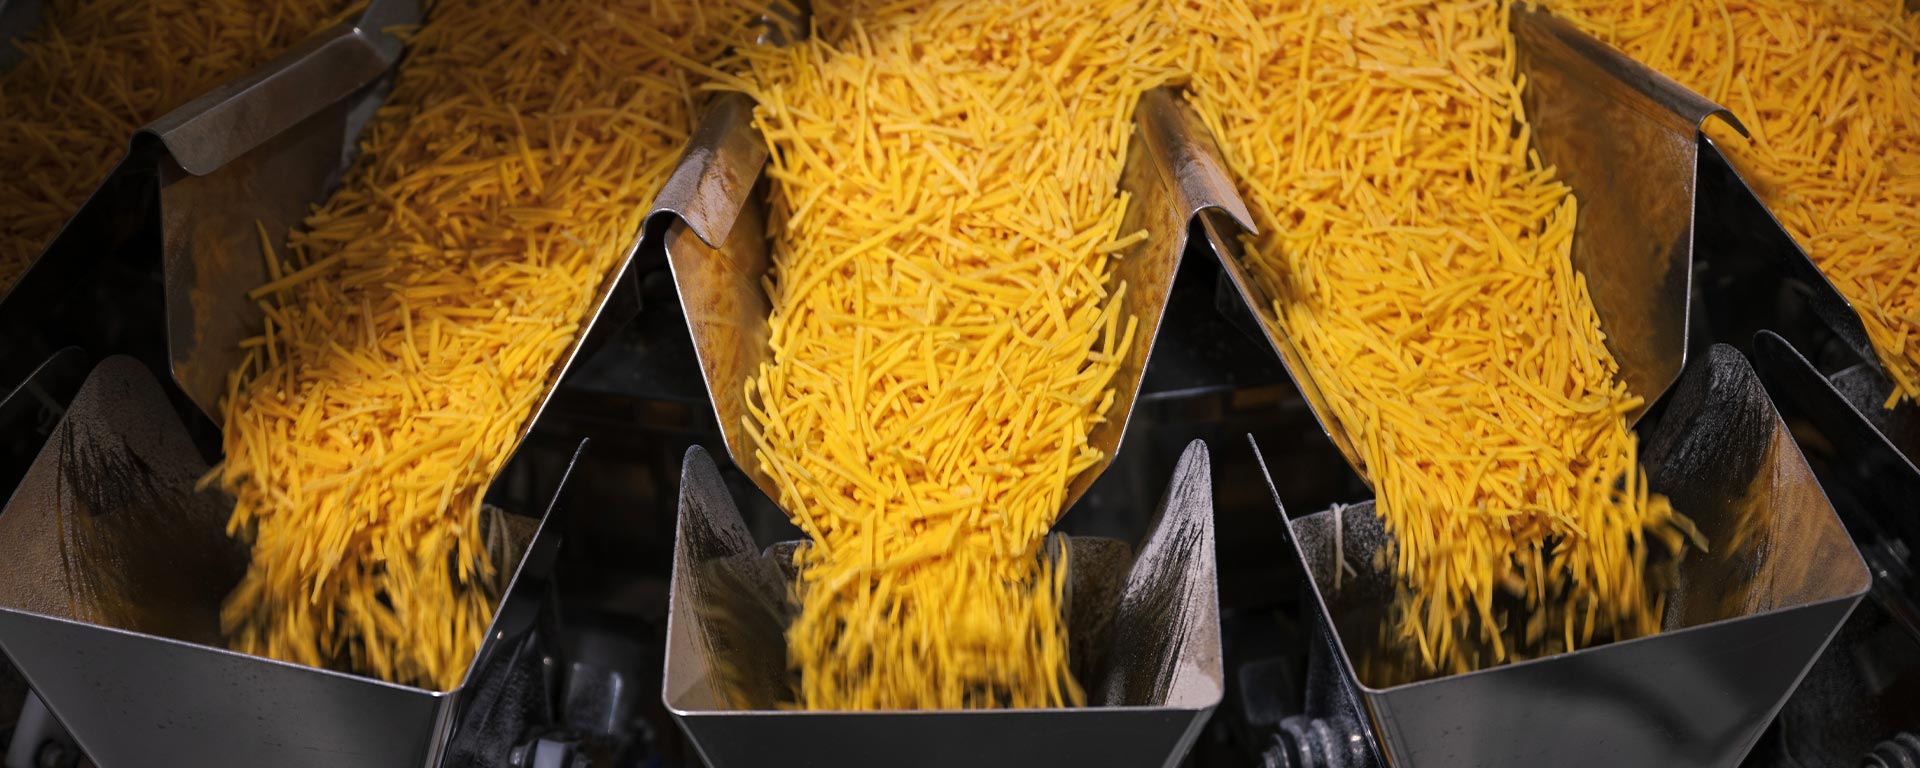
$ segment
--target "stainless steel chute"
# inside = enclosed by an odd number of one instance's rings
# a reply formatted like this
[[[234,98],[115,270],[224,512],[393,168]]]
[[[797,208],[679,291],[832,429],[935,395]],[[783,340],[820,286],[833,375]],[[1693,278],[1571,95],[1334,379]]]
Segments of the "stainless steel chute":
[[[648,230],[660,231],[701,367],[729,452],[769,498],[779,498],[778,488],[753,459],[745,424],[744,383],[769,357],[767,321],[772,306],[760,283],[769,266],[763,195],[754,194],[768,151],[752,121],[752,103],[741,96],[722,97],[695,134],[683,159],[656,202]],[[1084,494],[1119,449],[1180,260],[1196,222],[1224,219],[1249,232],[1252,221],[1231,183],[1212,137],[1171,90],[1157,89],[1143,94],[1135,113],[1136,139],[1131,142],[1119,189],[1132,196],[1121,231],[1148,230],[1150,237],[1126,250],[1116,261],[1111,280],[1128,284],[1121,313],[1139,318],[1139,337],[1114,380],[1116,417],[1096,424],[1088,440],[1106,458],[1072,481],[1063,510]]]
[[[1137,551],[1113,539],[1056,537],[1053,545],[1070,547],[1069,630],[1093,706],[1057,709],[849,712],[785,711],[772,708],[789,697],[784,632],[791,543],[758,552],[722,477],[705,451],[695,446],[687,455],[682,480],[669,618],[663,699],[706,762],[717,768],[761,764],[769,744],[779,744],[782,762],[794,765],[1053,766],[1065,764],[1163,766],[1178,765],[1221,697],[1224,687],[1217,598],[1211,477],[1206,446],[1197,441],[1188,446],[1173,474],[1156,523]]]
[[[221,602],[245,570],[246,549],[225,534],[230,499],[194,488],[207,469],[159,382],[139,361],[117,355],[95,367],[0,517],[0,647],[93,760],[103,765],[220,766],[433,766],[464,723],[459,706],[465,691],[484,684],[496,659],[528,632],[558,540],[545,521],[556,507],[567,477],[536,491],[541,518],[501,518],[493,540],[513,575],[491,627],[460,688],[433,691],[237,653],[222,647],[218,619]]]
[[[1535,147],[1582,202],[1570,258],[1585,278],[1610,351],[1619,363],[1621,379],[1647,403],[1628,415],[1635,420],[1678,378],[1689,351],[1697,178],[1703,121],[1718,117],[1745,131],[1727,111],[1544,12],[1520,6],[1511,13],[1519,70],[1528,87],[1521,93],[1532,127]],[[1270,297],[1264,296],[1242,263],[1244,247],[1238,234],[1209,218],[1207,233],[1229,276],[1332,442],[1358,472],[1363,466],[1344,425],[1335,422],[1309,368],[1290,339],[1278,332]]]
[[[0,294],[0,386],[12,386],[28,373],[24,368],[66,346],[79,345],[96,355],[130,353],[157,367],[171,357],[188,394],[213,415],[239,341],[259,322],[259,310],[244,293],[265,280],[258,228],[284,232],[334,180],[359,128],[377,102],[380,79],[400,56],[400,42],[387,29],[420,20],[420,0],[370,0],[356,16],[317,34],[265,64],[173,110],[130,135],[127,153],[15,284]],[[0,27],[31,16],[37,1],[0,3]],[[155,291],[154,275],[163,273],[165,288]],[[166,313],[165,319],[142,317],[152,310]]]
[[[1327,627],[1345,679],[1362,703],[1387,760],[1393,766],[1737,766],[1869,586],[1868,570],[1753,370],[1738,352],[1720,344],[1691,364],[1655,424],[1641,424],[1650,486],[1692,517],[1709,543],[1706,551],[1689,553],[1667,598],[1668,611],[1662,634],[1461,674],[1390,686],[1366,672],[1392,586],[1390,574],[1374,570],[1375,555],[1391,548],[1391,539],[1370,504],[1311,515],[1289,523],[1296,552],[1311,579],[1312,603]],[[1336,590],[1333,570],[1343,559],[1352,570]]]

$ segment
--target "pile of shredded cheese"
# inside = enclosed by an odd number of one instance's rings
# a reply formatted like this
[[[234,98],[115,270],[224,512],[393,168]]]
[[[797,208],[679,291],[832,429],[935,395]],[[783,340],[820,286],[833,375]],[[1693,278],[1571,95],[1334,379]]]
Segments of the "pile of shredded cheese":
[[[1125,286],[1109,280],[1113,258],[1148,233],[1120,231],[1128,199],[1116,193],[1138,95],[1177,77],[1180,46],[1167,43],[1170,6],[1145,2],[1034,3],[1011,0],[932,0],[922,3],[816,4],[814,37],[789,47],[751,46],[740,88],[759,100],[757,118],[773,154],[772,360],[746,385],[757,461],[779,486],[779,502],[811,540],[796,553],[800,610],[787,635],[790,665],[799,675],[796,706],[813,709],[903,709],[1060,706],[1084,701],[1067,665],[1063,564],[1043,551],[1072,479],[1101,459],[1087,433],[1112,413],[1112,379],[1135,339],[1135,320],[1116,311]]]
[[[1392,565],[1399,588],[1386,640],[1395,647],[1417,651],[1417,676],[1458,671],[1659,631],[1663,600],[1645,574],[1656,547],[1678,554],[1687,525],[1662,497],[1649,494],[1624,414],[1642,401],[1618,379],[1583,278],[1569,263],[1577,202],[1533,152],[1517,79],[1507,0],[1300,3],[1293,0],[1188,0],[1181,21],[1211,53],[1196,57],[1189,97],[1220,142],[1262,234],[1245,240],[1247,265],[1273,306],[1268,319],[1297,346],[1335,421],[1350,435],[1396,547]]]
[[[743,36],[754,7],[696,0],[440,0],[412,37],[395,88],[370,125],[345,184],[290,236],[291,254],[268,258],[272,280],[252,292],[267,314],[264,333],[243,343],[247,356],[225,403],[225,461],[213,479],[238,499],[229,529],[253,544],[250,570],[224,606],[223,624],[237,650],[308,664],[345,667],[394,681],[446,689],[456,686],[479,644],[500,585],[481,536],[481,500],[612,273],[638,236],[641,220],[691,130],[701,77],[694,71]]]
[[[346,0],[47,0],[34,30],[9,44],[23,57],[0,73],[0,177],[0,293],[9,288],[48,245],[123,156],[133,133],[141,126],[266,60],[345,15]]]
[[[1640,61],[1732,110],[1751,131],[1750,140],[1717,123],[1709,124],[1710,134],[1798,243],[1857,310],[1895,388],[1886,405],[1920,396],[1920,47],[1920,10],[1902,0],[1549,0],[1546,7]]]

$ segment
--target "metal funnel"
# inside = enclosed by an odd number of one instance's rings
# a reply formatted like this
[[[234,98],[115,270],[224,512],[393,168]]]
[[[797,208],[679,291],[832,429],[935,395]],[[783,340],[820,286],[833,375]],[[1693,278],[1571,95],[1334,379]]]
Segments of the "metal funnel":
[[[126,155],[0,302],[0,385],[11,385],[27,373],[14,367],[40,360],[63,346],[79,345],[97,354],[132,353],[155,365],[165,361],[169,344],[186,393],[213,415],[240,340],[261,322],[259,310],[244,292],[266,281],[257,225],[282,234],[333,182],[359,128],[377,103],[378,81],[400,55],[400,41],[381,30],[419,21],[420,0],[370,0],[358,16],[317,34],[269,62],[177,108],[134,133]],[[104,305],[145,309],[164,300],[148,293],[158,260],[165,260],[167,322],[98,311]],[[0,3],[0,29],[30,15],[36,1]]]
[[[774,710],[773,705],[791,698],[784,637],[790,544],[758,552],[711,458],[699,446],[688,451],[683,474],[670,606],[663,698],[705,762],[718,768],[762,764],[775,744],[783,762],[794,765],[1055,766],[1063,764],[1173,766],[1183,757],[1223,693],[1209,455],[1203,442],[1189,444],[1173,475],[1156,523],[1135,555],[1120,541],[1095,538],[1055,539],[1072,550],[1068,593],[1070,634],[1077,672],[1087,681],[1093,706],[1069,709],[842,712]]]
[[[284,252],[286,234],[336,186],[356,149],[355,137],[384,98],[393,64],[402,56],[401,42],[384,30],[421,21],[420,0],[371,0],[359,17],[319,35],[251,73],[175,110],[142,130],[164,146],[166,159],[158,164],[159,216],[163,241],[167,344],[173,376],[190,399],[217,424],[229,374],[243,358],[240,342],[260,329],[264,314],[247,292],[269,281],[261,242],[264,231],[277,252]]]
[[[1641,426],[1651,487],[1691,515],[1710,544],[1681,563],[1661,634],[1468,673],[1400,685],[1381,685],[1368,664],[1382,655],[1375,641],[1392,589],[1390,576],[1369,565],[1392,544],[1369,504],[1304,517],[1289,524],[1296,550],[1310,578],[1320,614],[1336,629],[1333,639],[1347,681],[1355,688],[1390,763],[1396,766],[1735,766],[1740,762],[1870,584],[1869,572],[1746,359],[1730,347],[1717,345],[1689,367],[1656,423]],[[1334,590],[1335,542],[1351,574]]]
[[[1621,379],[1650,405],[1678,378],[1688,355],[1690,284],[1694,247],[1696,180],[1702,122],[1715,115],[1746,131],[1728,111],[1542,11],[1517,6],[1511,16],[1520,72],[1527,84],[1522,97],[1532,125],[1534,146],[1581,202],[1571,257],[1574,266],[1584,275],[1610,351],[1619,363]],[[1357,472],[1362,465],[1344,426],[1332,421],[1328,406],[1292,340],[1277,333],[1272,306],[1246,272],[1239,237],[1210,223],[1206,232],[1230,277],[1329,437]],[[1628,415],[1635,421],[1646,412],[1644,406]]]
[[[1785,415],[1810,427],[1817,441],[1808,451],[1825,459],[1817,465],[1857,543],[1869,559],[1884,557],[1896,561],[1906,559],[1894,553],[1908,546],[1899,542],[1920,542],[1920,516],[1910,512],[1914,498],[1920,498],[1920,469],[1914,465],[1914,440],[1920,439],[1920,410],[1908,404],[1890,411],[1881,407],[1892,386],[1885,376],[1861,363],[1828,377],[1781,336],[1764,330],[1753,340],[1759,375]],[[1906,444],[1895,443],[1894,435],[1908,439]]]
[[[101,765],[208,766],[429,766],[437,763],[447,740],[470,726],[458,708],[464,693],[486,684],[532,624],[558,541],[544,524],[567,480],[529,492],[544,506],[542,519],[510,518],[500,532],[502,562],[520,564],[461,688],[441,693],[241,654],[220,647],[218,618],[221,601],[245,571],[246,550],[224,534],[231,501],[193,486],[207,469],[154,375],[131,357],[112,357],[95,368],[0,516],[0,646],[90,757]]]
[[[1792,399],[1806,401],[1805,409],[1824,433],[1889,445],[1901,456],[1909,474],[1920,461],[1920,404],[1905,400],[1888,409],[1884,405],[1894,389],[1853,305],[1835,288],[1719,150],[1703,139],[1701,170],[1703,292],[1714,309],[1715,337],[1750,346],[1754,362],[1776,397],[1787,400],[1787,393],[1775,385],[1790,387]]]
[[[1901,475],[1920,490],[1920,468],[1915,465],[1920,453],[1920,408],[1908,402],[1887,410],[1883,405],[1892,391],[1892,383],[1875,365],[1859,361],[1830,375],[1823,374],[1817,366],[1779,334],[1762,330],[1754,339],[1756,365],[1771,394],[1798,415],[1803,416],[1832,443],[1834,451],[1862,477]]]
[[[217,424],[229,374],[244,358],[239,342],[260,330],[264,314],[248,292],[268,281],[261,242],[263,229],[276,252],[284,253],[287,233],[336,188],[358,150],[354,139],[385,97],[403,50],[399,41],[382,30],[421,20],[421,0],[372,0],[359,19],[333,30],[249,76],[184,107],[149,127],[177,162],[163,166],[160,178],[161,223],[164,233],[167,346],[173,377],[190,399]],[[600,322],[611,310],[644,233],[636,229],[596,293],[582,327],[551,372],[541,398],[517,433],[516,443],[525,439],[551,402],[562,379],[613,323]]]
[[[753,458],[753,447],[745,429],[744,383],[769,357],[767,320],[772,306],[760,283],[770,264],[765,227],[765,194],[755,194],[768,151],[752,120],[752,101],[740,95],[723,96],[708,114],[656,202],[647,230],[663,233],[665,249],[701,367],[730,454],[769,498],[779,499],[778,487]],[[1152,236],[1129,248],[1115,264],[1110,280],[1128,284],[1121,312],[1139,317],[1139,343],[1133,345],[1114,380],[1116,417],[1095,426],[1088,439],[1106,458],[1071,483],[1063,511],[1086,491],[1117,453],[1193,222],[1223,216],[1251,232],[1251,218],[1237,195],[1212,137],[1189,109],[1166,88],[1144,93],[1134,115],[1136,131],[1118,189],[1133,195],[1120,230],[1146,229]]]

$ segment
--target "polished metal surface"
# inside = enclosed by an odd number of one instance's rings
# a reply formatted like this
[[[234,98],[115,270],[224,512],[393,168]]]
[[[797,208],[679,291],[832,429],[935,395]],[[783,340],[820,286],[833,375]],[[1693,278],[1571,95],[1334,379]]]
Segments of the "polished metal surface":
[[[1871,367],[1879,367],[1872,345],[1859,315],[1794,240],[1716,144],[1703,136],[1699,153],[1699,199],[1696,261],[1705,261],[1703,295],[1726,327],[1714,329],[1719,340],[1739,346],[1747,344],[1758,330],[1774,331],[1792,344],[1816,350],[1835,343]]]
[[[1889,391],[1887,379],[1877,371],[1858,364],[1831,376],[1824,375],[1801,352],[1777,334],[1762,331],[1755,340],[1756,368],[1769,393],[1785,414],[1810,426],[1809,447],[1828,455],[1823,478],[1849,522],[1855,540],[1864,548],[1879,543],[1920,542],[1920,515],[1912,514],[1913,501],[1920,496],[1920,469],[1913,460],[1913,446],[1896,444],[1890,436],[1920,436],[1920,424],[1915,424],[1913,406],[1890,410],[1881,407]]]
[[[1206,446],[1195,441],[1180,459],[1154,528],[1134,556],[1125,545],[1107,538],[1054,539],[1070,548],[1069,629],[1076,671],[1087,684],[1093,706],[1069,709],[854,712],[784,711],[771,708],[791,696],[783,632],[787,619],[788,545],[758,553],[720,473],[702,448],[688,451],[682,482],[669,615],[663,699],[706,763],[717,768],[765,764],[768,746],[777,744],[783,765],[1057,766],[1062,764],[1173,766],[1184,756],[1224,691],[1216,581],[1211,476]]]
[[[675,168],[656,198],[649,222],[676,217],[711,249],[724,249],[737,220],[746,210],[763,208],[749,202],[770,153],[758,130],[752,126],[754,102],[740,93],[722,93],[715,98],[692,135]],[[765,237],[756,227],[754,234]]]
[[[1829,383],[1858,417],[1874,428],[1881,442],[1894,448],[1910,466],[1920,463],[1920,406],[1909,400],[1903,400],[1890,409],[1886,404],[1894,389],[1892,382],[1880,369],[1869,363],[1861,362],[1836,372],[1828,377]]]
[[[150,370],[131,358],[113,356],[95,368],[0,518],[0,646],[96,764],[176,766],[433,766],[447,738],[461,729],[457,706],[463,692],[482,682],[492,656],[527,632],[558,542],[545,524],[567,482],[565,475],[530,494],[545,506],[540,522],[520,517],[501,529],[517,531],[498,540],[525,543],[497,616],[461,688],[436,692],[236,653],[219,646],[218,606],[245,569],[246,550],[224,534],[231,501],[214,492],[195,492],[194,483],[207,470]]]
[[[127,153],[67,222],[30,269],[0,299],[0,383],[11,384],[22,372],[12,367],[70,344],[83,344],[98,354],[125,352],[147,355],[148,331],[98,309],[99,294],[113,294],[111,289],[87,284],[99,273],[152,269],[147,260],[163,239],[175,250],[195,242],[224,249],[196,272],[190,257],[178,251],[165,256],[166,290],[172,297],[166,325],[142,317],[138,322],[168,333],[186,390],[212,414],[244,329],[258,325],[259,311],[243,291],[264,281],[255,221],[275,232],[304,211],[298,191],[315,183],[308,168],[288,168],[286,159],[253,158],[264,171],[250,181],[207,182],[174,189],[173,181],[219,175],[240,158],[276,150],[260,148],[288,132],[297,132],[340,99],[365,91],[398,54],[399,41],[381,30],[419,19],[420,0],[371,0],[358,17],[314,36],[273,60],[165,114],[130,137]],[[31,13],[38,0],[11,0],[0,7],[0,27]],[[359,123],[336,120],[334,142],[350,145]],[[156,203],[165,211],[160,228],[149,225]],[[209,194],[207,183],[225,184],[226,194]],[[238,292],[240,299],[229,303],[211,300]]]
[[[1829,380],[1829,385],[1796,388],[1796,397],[1826,397],[1832,402],[1806,405],[1824,421],[1821,430],[1894,446],[1909,466],[1920,463],[1920,404],[1904,401],[1885,407],[1893,387],[1854,307],[1823,274],[1716,146],[1704,139],[1701,154],[1702,249],[1707,258],[1708,300],[1736,306],[1720,313],[1735,318],[1718,331],[1731,343],[1752,344],[1755,363],[1773,386],[1773,366],[1785,366],[1780,375],[1792,378],[1803,365]]]
[[[1808,358],[1778,334],[1763,330],[1754,341],[1756,366],[1774,399],[1793,403],[1796,414],[1807,418],[1845,459],[1866,474],[1893,473],[1920,479],[1920,467],[1916,467],[1915,452],[1920,446],[1895,441],[1896,436],[1910,440],[1920,438],[1920,410],[1909,404],[1893,409],[1883,407],[1892,390],[1890,382],[1881,372],[1861,362],[1828,376],[1822,373]]]
[[[1389,760],[1394,766],[1736,766],[1870,585],[1866,567],[1754,372],[1736,350],[1719,344],[1689,365],[1657,422],[1641,426],[1650,485],[1697,522],[1709,549],[1687,554],[1669,591],[1663,634],[1468,673],[1397,685],[1382,685],[1367,672],[1382,651],[1375,643],[1392,579],[1370,565],[1390,541],[1371,503],[1294,520],[1290,526],[1298,556],[1310,576],[1317,608],[1333,627],[1342,666],[1359,693]],[[1351,568],[1340,589],[1334,587],[1333,570],[1341,559]]]
[[[779,499],[777,486],[752,458],[754,448],[746,428],[745,382],[770,358],[768,345],[771,302],[760,282],[770,266],[770,247],[765,230],[765,206],[759,202],[760,174],[768,155],[763,139],[752,125],[751,105],[743,98],[722,98],[701,122],[681,162],[656,200],[647,231],[664,231],[663,246],[703,378],[728,450],[770,499]]]
[[[702,124],[649,219],[664,231],[665,248],[707,385],[730,452],[769,498],[779,498],[777,486],[752,458],[752,448],[743,423],[745,382],[772,357],[766,343],[770,302],[760,283],[770,264],[763,194],[753,194],[767,155],[746,99],[722,99]],[[1185,105],[1164,88],[1143,94],[1134,116],[1140,139],[1131,142],[1119,189],[1132,197],[1120,231],[1148,230],[1153,235],[1125,251],[1115,262],[1111,281],[1129,286],[1120,311],[1139,319],[1138,338],[1114,379],[1113,417],[1095,426],[1088,440],[1105,458],[1072,482],[1063,510],[1083,495],[1117,453],[1194,220],[1222,217],[1251,232],[1251,218],[1238,198],[1213,139]]]
[[[1523,94],[1536,150],[1571,188],[1579,202],[1579,221],[1570,258],[1585,278],[1609,348],[1620,365],[1620,378],[1650,406],[1678,377],[1687,357],[1697,149],[1701,122],[1715,116],[1741,126],[1727,111],[1543,12],[1517,7],[1511,16],[1520,73],[1528,84]],[[1358,472],[1362,464],[1344,427],[1335,422],[1298,349],[1277,330],[1271,297],[1263,296],[1240,263],[1244,249],[1239,233],[1210,220],[1207,233],[1237,289],[1253,312],[1328,436]],[[1637,420],[1646,406],[1628,414]]]
[[[229,375],[245,357],[239,342],[260,332],[264,314],[248,292],[267,281],[262,231],[276,253],[284,254],[287,233],[338,184],[355,151],[354,138],[386,94],[387,79],[402,54],[401,42],[383,29],[420,20],[419,0],[375,0],[352,22],[340,25],[257,71],[169,114],[149,127],[178,163],[162,166],[160,199],[163,229],[168,343],[174,379],[208,417],[218,424]],[[584,325],[553,370],[547,387],[517,436],[524,439],[552,399],[558,383],[575,362],[611,301],[642,241],[643,230],[636,230],[595,296]]]
[[[372,0],[358,17],[319,34],[263,66],[171,112],[142,129],[166,150],[159,166],[168,342],[174,377],[191,399],[216,423],[222,418],[218,402],[227,390],[227,377],[243,358],[240,341],[259,332],[264,314],[247,292],[268,281],[261,233],[284,256],[286,235],[337,184],[365,118],[384,96],[383,79],[401,55],[401,42],[383,29],[420,20],[420,0]]]
[[[1522,98],[1532,123],[1535,147],[1579,198],[1579,221],[1570,258],[1586,281],[1609,348],[1620,365],[1620,378],[1650,406],[1682,372],[1687,353],[1698,148],[1702,123],[1715,116],[1745,130],[1729,112],[1545,12],[1521,8],[1511,14],[1520,72],[1527,82]],[[1630,422],[1644,412],[1645,406],[1629,414]]]
[[[1150,238],[1125,251],[1115,263],[1110,280],[1129,287],[1121,305],[1122,316],[1138,317],[1137,340],[1114,377],[1115,402],[1109,418],[1096,425],[1089,435],[1089,444],[1103,452],[1101,462],[1074,479],[1062,509],[1071,508],[1112,461],[1120,449],[1160,327],[1174,279],[1197,220],[1217,218],[1228,220],[1245,232],[1256,231],[1253,221],[1236,191],[1214,139],[1188,105],[1168,88],[1143,92],[1134,114],[1138,140],[1130,142],[1119,189],[1132,197],[1119,231],[1149,231]]]
[[[315,35],[260,67],[173,110],[141,129],[159,138],[171,156],[187,173],[204,177],[260,145],[376,81],[401,57],[402,41],[385,30],[395,25],[419,23],[421,12],[419,0],[372,0],[359,16]]]

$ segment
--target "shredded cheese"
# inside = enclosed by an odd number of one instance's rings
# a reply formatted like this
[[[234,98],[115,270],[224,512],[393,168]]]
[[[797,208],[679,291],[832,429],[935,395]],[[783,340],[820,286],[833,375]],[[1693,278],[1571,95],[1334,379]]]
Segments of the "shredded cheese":
[[[1397,541],[1391,562],[1398,589],[1386,640],[1416,660],[1413,676],[1456,672],[1659,631],[1663,605],[1647,566],[1657,550],[1678,555],[1691,528],[1662,497],[1649,493],[1623,413],[1642,402],[1620,382],[1582,277],[1568,261],[1578,202],[1529,148],[1505,0],[1298,3],[1285,0],[1187,0],[1181,23],[1197,35],[1190,99],[1220,142],[1262,234],[1245,239],[1247,267],[1273,306],[1265,318],[1295,343],[1334,420],[1348,433],[1377,495],[1376,509]]]
[[[1116,193],[1135,104],[1142,91],[1176,80],[1181,46],[1173,44],[1168,6],[1141,1],[1038,3],[1009,0],[932,0],[922,3],[817,4],[813,38],[788,47],[748,46],[742,88],[758,100],[757,120],[773,153],[771,361],[746,385],[757,461],[780,487],[779,502],[811,540],[797,552],[799,614],[788,630],[789,662],[799,677],[796,706],[813,709],[904,709],[1061,706],[1085,700],[1068,667],[1063,609],[1065,565],[1042,552],[1072,480],[1102,459],[1088,432],[1111,415],[1113,378],[1135,339],[1135,319],[1118,311],[1124,284],[1109,284],[1114,255],[1143,235],[1120,230],[1128,199]]]
[[[482,495],[504,462],[618,261],[639,235],[641,220],[691,130],[696,91],[706,77],[685,63],[714,60],[747,32],[750,4],[667,0],[440,0],[411,39],[394,91],[372,121],[347,180],[289,239],[291,254],[268,254],[271,281],[252,292],[266,313],[265,333],[248,341],[225,404],[225,461],[210,477],[238,500],[228,530],[252,544],[251,567],[224,607],[222,624],[237,650],[313,665],[344,667],[399,682],[448,689],[458,685],[491,616],[501,579],[480,535]]]
[[[1895,390],[1885,405],[1920,397],[1920,33],[1920,10],[1902,0],[1549,0],[1546,7],[1631,56],[1732,110],[1752,132],[1751,141],[1718,123],[1708,126],[1712,137],[1799,244],[1857,310]]]
[[[0,293],[12,286],[119,162],[135,130],[214,87],[249,70],[348,13],[346,0],[47,0],[34,30],[10,43],[23,58],[0,73],[0,189]]]

